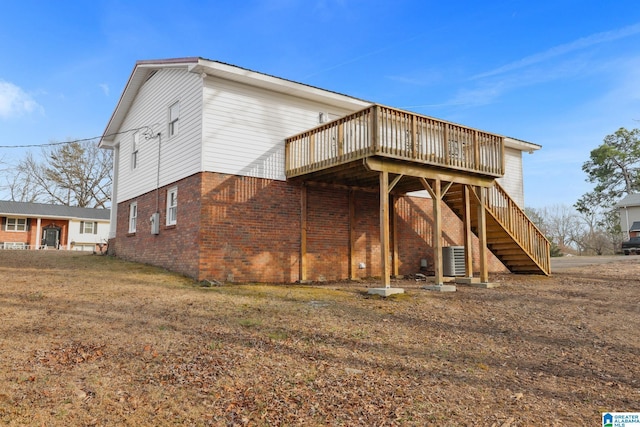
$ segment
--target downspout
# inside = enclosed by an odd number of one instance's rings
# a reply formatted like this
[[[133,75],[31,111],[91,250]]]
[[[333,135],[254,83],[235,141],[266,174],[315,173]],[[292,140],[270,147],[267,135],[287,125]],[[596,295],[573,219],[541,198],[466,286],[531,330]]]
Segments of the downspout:
[[[161,151],[161,132],[157,132],[157,136],[159,140],[158,147],[158,153],[157,170],[156,191],[156,213],[159,214],[159,200],[160,194],[159,196],[160,182],[160,173]]]
[[[113,166],[113,175],[112,186],[111,199],[110,222],[110,226],[109,230],[108,239],[113,239],[116,237],[117,223],[118,203],[117,196],[118,188],[119,166],[119,158],[120,146],[119,144],[114,147]]]

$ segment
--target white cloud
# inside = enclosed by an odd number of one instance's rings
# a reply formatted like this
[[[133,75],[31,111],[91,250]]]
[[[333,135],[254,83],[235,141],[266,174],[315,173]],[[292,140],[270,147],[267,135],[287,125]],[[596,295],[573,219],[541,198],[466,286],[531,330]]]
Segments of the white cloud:
[[[35,111],[42,110],[42,107],[28,94],[19,87],[11,83],[1,80],[0,81],[0,118],[5,119],[21,116],[25,114],[29,114]]]
[[[621,39],[635,35],[640,33],[640,22],[620,29],[598,33],[582,38],[576,40],[572,42],[556,46],[543,52],[534,54],[492,70],[474,76],[473,79],[478,79],[501,74],[534,65],[579,50],[588,48],[596,45]]]
[[[102,90],[104,92],[105,96],[109,96],[109,88],[108,84],[104,83],[100,83],[99,86]]]

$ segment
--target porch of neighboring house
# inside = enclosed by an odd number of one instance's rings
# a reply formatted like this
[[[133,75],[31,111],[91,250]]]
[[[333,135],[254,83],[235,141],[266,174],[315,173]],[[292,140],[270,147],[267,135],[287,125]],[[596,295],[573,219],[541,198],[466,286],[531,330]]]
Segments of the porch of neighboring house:
[[[487,249],[492,252],[513,273],[550,274],[550,246],[548,241],[495,180],[505,174],[504,137],[443,121],[378,105],[375,105],[286,139],[286,179],[302,183],[300,279],[306,281],[306,186],[313,185],[368,191],[379,193],[381,258],[381,279],[383,288],[390,289],[390,277],[398,274],[398,243],[394,228],[397,223],[394,200],[399,196],[425,189],[432,198],[434,225],[432,246],[436,286],[443,285],[442,232],[442,202],[449,206],[464,223],[465,277],[473,278],[472,236],[477,235],[480,244],[479,261],[480,283],[488,283]],[[356,267],[350,252],[349,266],[352,273]]]
[[[53,220],[39,217],[37,218],[21,218],[15,219],[12,232],[5,232],[0,235],[0,249],[17,250],[35,250],[58,249],[66,245],[68,230],[68,220]]]

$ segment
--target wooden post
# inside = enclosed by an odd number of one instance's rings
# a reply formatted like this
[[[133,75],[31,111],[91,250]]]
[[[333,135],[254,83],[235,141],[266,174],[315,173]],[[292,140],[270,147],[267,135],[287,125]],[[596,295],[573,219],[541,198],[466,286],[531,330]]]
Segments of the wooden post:
[[[356,238],[355,229],[356,222],[355,207],[355,190],[349,190],[349,276],[351,280],[356,280],[356,269],[354,255],[355,257],[355,242]]]
[[[420,178],[421,183],[431,196],[433,205],[434,224],[432,232],[432,242],[434,266],[435,285],[443,285],[443,269],[442,246],[442,217],[441,204],[442,196],[441,181],[438,177],[433,181],[433,185],[429,184],[426,179]]]
[[[415,115],[411,115],[411,129],[412,151],[412,159],[417,159],[418,157],[417,136],[417,126],[416,119]]]
[[[398,242],[397,225],[398,219],[396,211],[396,207],[398,199],[394,196],[391,196],[391,218],[392,246],[393,246],[392,253],[392,270],[394,277],[399,276],[399,265],[398,246]]]
[[[442,219],[441,202],[442,198],[441,193],[441,183],[440,179],[435,179],[433,187],[433,194],[434,192],[433,203],[434,220],[433,239],[434,262],[435,276],[435,285],[443,285],[443,270],[442,247]]]
[[[307,252],[307,205],[308,201],[307,194],[307,188],[304,184],[301,188],[301,241],[300,246],[299,277],[299,281],[303,282],[307,280],[307,270],[306,272],[307,264],[306,258]]]
[[[379,108],[376,104],[372,108],[373,112],[371,120],[372,122],[371,127],[372,133],[371,131],[372,142],[371,140],[372,152],[377,153],[380,147],[379,142],[380,144],[379,137],[380,137],[379,132]]]
[[[478,131],[474,129],[473,136],[473,146],[474,158],[473,169],[476,170],[482,170],[484,165],[481,161],[480,156],[480,149],[479,144]]]
[[[309,137],[309,157],[308,162],[305,166],[309,167],[311,165],[315,163],[315,134],[312,133]]]
[[[338,131],[337,152],[338,156],[342,156],[344,153],[344,123],[340,123],[338,126]]]
[[[446,166],[450,164],[449,145],[449,125],[445,123],[442,125],[444,126],[443,133],[443,153],[444,157],[443,162]]]
[[[464,208],[463,212],[464,230],[464,243],[465,265],[465,275],[469,278],[473,277],[473,262],[472,241],[471,219],[469,185],[462,185],[463,193],[463,198]]]
[[[381,256],[381,269],[382,283],[385,288],[390,288],[390,273],[389,250],[390,245],[389,230],[389,202],[388,179],[388,171],[382,171],[379,176],[380,182],[380,234]]]
[[[481,283],[488,283],[489,279],[488,274],[487,245],[486,220],[486,207],[485,209],[486,202],[485,189],[481,187],[478,187],[479,194],[478,217],[478,227],[479,249],[480,273],[480,279]]]

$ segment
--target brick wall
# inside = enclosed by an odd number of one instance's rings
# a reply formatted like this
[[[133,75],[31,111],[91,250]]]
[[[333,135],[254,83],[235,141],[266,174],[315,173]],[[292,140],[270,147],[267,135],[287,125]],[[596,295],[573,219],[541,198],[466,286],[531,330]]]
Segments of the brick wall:
[[[198,244],[200,212],[200,201],[201,175],[197,174],[169,185],[127,201],[118,204],[116,239],[112,239],[109,243],[109,252],[125,259],[159,266],[196,278],[198,277],[198,263],[199,251]],[[167,190],[177,186],[178,209],[176,225],[166,227],[166,202]],[[136,233],[128,233],[129,223],[129,206],[133,201],[137,202],[138,215]],[[160,213],[160,233],[156,235],[151,234],[151,225],[149,219],[157,209]]]
[[[299,281],[302,190],[300,186],[286,182],[214,173],[200,173],[159,189],[160,222],[164,225],[167,189],[178,186],[178,217],[176,226],[161,226],[160,235],[151,235],[148,219],[156,209],[156,191],[138,197],[138,225],[136,234],[128,234],[129,201],[120,203],[118,208],[117,239],[110,243],[110,250],[123,258],[157,265],[195,278],[237,282],[256,281],[282,283]],[[307,279],[313,281],[345,279],[349,277],[350,196],[354,207],[353,230],[354,237],[353,274],[357,277],[380,276],[379,197],[377,193],[354,191],[351,196],[348,189],[308,186],[307,191]],[[433,224],[431,199],[401,197],[395,202],[400,275],[419,272],[421,258],[427,258],[431,270],[433,255],[431,247]],[[462,223],[447,207],[443,205],[443,245],[462,245]],[[490,269],[505,270],[498,260],[490,256]],[[474,261],[477,265],[477,238]]]
[[[431,244],[433,237],[433,216],[432,199],[416,197],[400,197],[396,204],[397,229],[400,243],[398,248],[400,264],[399,269],[399,274],[409,274],[418,272],[420,268],[420,260],[423,258],[428,260],[428,270],[433,271],[433,249]],[[442,203],[442,246],[462,246],[464,242],[464,236],[463,223],[447,205]],[[490,252],[488,252],[488,267],[491,272],[505,272],[509,270]],[[479,272],[479,242],[477,237],[473,236],[473,265],[475,273]]]
[[[300,188],[286,182],[214,173],[204,173],[202,186],[201,241],[200,278],[212,278],[218,280],[248,282],[246,281],[291,282],[297,281],[299,276],[300,230]]]

